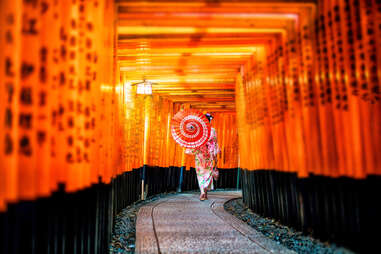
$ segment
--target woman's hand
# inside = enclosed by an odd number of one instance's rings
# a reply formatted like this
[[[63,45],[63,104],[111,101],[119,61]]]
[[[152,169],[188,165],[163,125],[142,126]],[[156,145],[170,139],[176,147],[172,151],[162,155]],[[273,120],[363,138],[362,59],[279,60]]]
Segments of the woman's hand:
[[[214,160],[214,168],[217,168],[217,165],[218,161],[216,157]]]

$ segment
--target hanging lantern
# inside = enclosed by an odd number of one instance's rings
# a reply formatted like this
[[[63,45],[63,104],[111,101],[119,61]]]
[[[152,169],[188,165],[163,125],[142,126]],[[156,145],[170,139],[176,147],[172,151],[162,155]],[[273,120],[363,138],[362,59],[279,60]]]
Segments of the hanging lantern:
[[[137,84],[137,94],[152,95],[152,83],[148,81],[144,81],[144,82]]]
[[[150,81],[148,81],[144,78],[142,82],[140,82],[132,84],[132,86],[137,86],[136,93],[139,94],[148,95],[152,95],[152,85],[157,85],[157,83],[154,83]]]

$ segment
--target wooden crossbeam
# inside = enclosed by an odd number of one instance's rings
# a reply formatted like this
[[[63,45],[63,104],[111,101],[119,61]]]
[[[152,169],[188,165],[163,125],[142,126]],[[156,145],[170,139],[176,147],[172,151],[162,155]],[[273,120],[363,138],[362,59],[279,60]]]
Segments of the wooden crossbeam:
[[[275,41],[279,41],[294,33],[300,19],[308,19],[305,14],[307,10],[315,8],[314,1],[292,1],[282,0],[265,1],[229,0],[213,1],[191,0],[184,1],[170,0],[148,1],[118,0],[117,5],[118,16],[117,29],[118,36],[117,55],[120,72],[124,75],[127,82],[135,83],[140,81],[144,78],[156,83],[153,87],[153,93],[178,103],[184,103],[191,102],[193,106],[226,110],[226,107],[235,108],[235,80],[241,66],[248,62],[258,50],[262,51],[267,50],[268,45],[273,45]]]

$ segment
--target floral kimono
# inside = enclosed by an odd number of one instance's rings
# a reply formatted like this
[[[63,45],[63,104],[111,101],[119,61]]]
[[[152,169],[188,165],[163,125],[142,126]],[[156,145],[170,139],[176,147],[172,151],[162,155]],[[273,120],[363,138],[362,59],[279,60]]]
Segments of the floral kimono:
[[[203,194],[204,189],[209,190],[213,189],[212,173],[215,165],[213,164],[217,162],[217,155],[220,151],[217,141],[217,137],[215,129],[211,127],[211,135],[208,141],[202,146],[195,149],[186,149],[186,154],[195,154],[195,162],[197,177],[200,189]]]

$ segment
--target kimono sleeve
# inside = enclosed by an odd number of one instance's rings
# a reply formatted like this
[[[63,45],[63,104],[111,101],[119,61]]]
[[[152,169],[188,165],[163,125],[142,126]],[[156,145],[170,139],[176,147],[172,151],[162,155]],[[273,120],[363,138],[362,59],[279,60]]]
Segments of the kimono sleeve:
[[[189,149],[188,147],[185,151],[185,154],[195,154],[195,149]]]
[[[214,157],[216,157],[221,150],[220,150],[217,140],[217,134],[214,128],[212,130],[212,142],[213,144],[211,148],[212,148],[210,152],[211,152]]]

